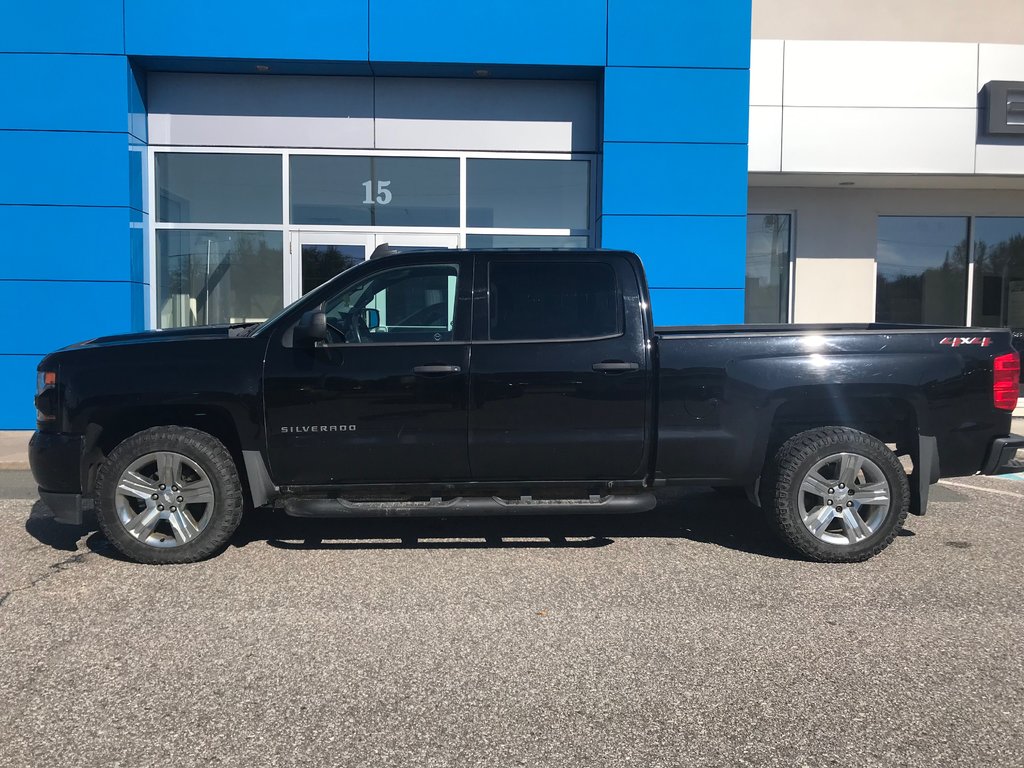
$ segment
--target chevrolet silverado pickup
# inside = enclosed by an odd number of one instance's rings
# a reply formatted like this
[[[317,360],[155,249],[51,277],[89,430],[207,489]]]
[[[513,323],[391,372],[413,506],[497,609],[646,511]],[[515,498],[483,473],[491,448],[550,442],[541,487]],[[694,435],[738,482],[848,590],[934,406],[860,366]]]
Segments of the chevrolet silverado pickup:
[[[145,563],[181,563],[212,556],[227,544],[244,511],[273,505],[294,516],[469,515],[645,512],[654,506],[659,485],[688,484],[744,489],[782,539],[802,557],[831,562],[863,561],[887,547],[911,513],[924,514],[930,486],[945,476],[1018,472],[1024,437],[1010,435],[1011,414],[1019,395],[1020,358],[1006,329],[871,324],[687,327],[654,327],[645,274],[637,255],[619,251],[438,251],[382,253],[343,272],[262,323],[180,328],[92,339],[49,354],[38,366],[37,425],[29,456],[41,496],[61,522],[77,523],[92,509],[105,536],[127,557]]]

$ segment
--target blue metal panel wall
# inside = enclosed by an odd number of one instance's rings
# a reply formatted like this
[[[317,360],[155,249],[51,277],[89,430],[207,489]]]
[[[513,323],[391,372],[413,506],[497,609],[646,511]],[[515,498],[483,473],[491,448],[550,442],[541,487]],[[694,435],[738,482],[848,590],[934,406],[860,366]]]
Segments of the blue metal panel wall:
[[[157,62],[190,71],[252,72],[256,63],[273,60],[275,73],[369,72],[466,76],[465,67],[497,65],[493,76],[545,76],[544,66],[581,67],[604,73],[604,157],[599,222],[603,246],[636,249],[648,265],[658,323],[742,321],[746,183],[746,141],[750,0],[524,0],[514,3],[482,3],[475,0],[316,0],[284,6],[265,0],[180,0],[172,10],[147,0],[53,0],[47,3],[7,3],[0,12],[0,80],[8,87],[0,107],[0,147],[5,163],[0,179],[0,224],[5,234],[0,263],[0,322],[6,326],[39,309],[50,322],[19,325],[26,331],[0,341],[0,428],[31,427],[34,365],[50,349],[81,338],[142,327],[148,276],[145,249],[146,129],[143,66]]]
[[[256,0],[178,0],[171,6],[149,0],[125,0],[125,29],[126,51],[129,55],[311,61],[340,60],[367,61],[368,13],[366,0],[307,0],[286,4]]]
[[[10,0],[0,7],[0,52],[37,52],[115,54],[123,53],[123,0],[48,0],[44,2],[21,2]]]
[[[748,69],[751,26],[751,0],[608,0],[608,66],[688,67],[697,68]]]
[[[652,291],[655,321],[660,324],[742,323],[744,286],[750,0],[724,0],[714,3],[643,0],[609,0],[608,66],[605,73],[605,115],[604,164],[600,226],[603,246],[633,249],[644,259]]]
[[[606,0],[517,0],[513,2],[481,2],[477,0],[448,0],[442,3],[419,0],[370,0],[370,59],[382,62],[448,62],[478,64],[516,64],[603,66],[606,62]]]
[[[0,328],[19,330],[2,334],[0,345],[0,428],[31,428],[34,422],[32,399],[36,364],[48,351],[84,338],[142,327],[144,299],[142,237],[143,162],[140,149],[145,139],[142,99],[123,47],[122,1],[102,0],[88,3],[62,0],[43,4],[8,4],[0,14],[0,80],[6,87],[0,109],[0,149],[4,170],[0,175],[0,231],[5,232],[0,257]]]

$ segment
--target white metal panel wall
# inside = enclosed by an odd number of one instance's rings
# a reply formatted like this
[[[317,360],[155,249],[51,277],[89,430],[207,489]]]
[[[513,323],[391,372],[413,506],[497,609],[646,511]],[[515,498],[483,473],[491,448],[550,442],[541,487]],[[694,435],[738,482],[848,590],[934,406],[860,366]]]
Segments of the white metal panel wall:
[[[783,95],[784,40],[751,40],[750,92],[750,104],[760,106],[781,106]]]
[[[800,172],[969,174],[974,172],[974,141],[977,122],[976,110],[957,109],[863,108],[837,108],[783,107],[782,170]]]
[[[872,174],[1024,174],[1024,143],[1018,139],[989,137],[979,132],[979,95],[986,82],[999,79],[1024,81],[1024,46],[958,43],[774,40],[753,40],[751,54],[750,171],[754,172]]]
[[[471,80],[419,78],[328,77],[154,73],[148,79],[149,143],[163,145],[374,149],[593,152],[597,150],[597,85],[585,81]]]
[[[964,43],[876,42],[846,41],[785,41],[785,84],[784,105],[812,107],[935,107],[972,109],[976,107],[976,70],[977,46]]]
[[[782,170],[781,164],[783,107],[779,106],[750,106],[748,149],[748,168],[750,172],[778,172]]]

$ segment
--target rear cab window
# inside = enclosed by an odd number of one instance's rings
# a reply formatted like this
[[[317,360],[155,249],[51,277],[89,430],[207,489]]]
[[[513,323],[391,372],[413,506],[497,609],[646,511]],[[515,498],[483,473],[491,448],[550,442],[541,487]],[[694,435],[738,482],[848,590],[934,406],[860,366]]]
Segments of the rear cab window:
[[[495,259],[489,263],[487,279],[487,339],[494,341],[532,341],[606,338],[621,335],[623,331],[623,299],[616,271],[610,263],[598,260],[577,260],[567,261],[511,258]]]

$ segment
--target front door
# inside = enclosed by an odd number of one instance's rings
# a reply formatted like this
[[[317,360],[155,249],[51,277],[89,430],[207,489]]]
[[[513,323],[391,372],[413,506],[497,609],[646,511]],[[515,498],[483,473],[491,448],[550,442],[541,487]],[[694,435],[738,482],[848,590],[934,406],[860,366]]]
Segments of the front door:
[[[469,339],[472,259],[463,254],[441,255],[397,255],[373,261],[344,278],[319,306],[328,318],[328,340],[316,345],[295,343],[285,323],[269,342],[265,368],[265,396],[269,454],[273,479],[280,485],[394,484],[468,479],[468,407]]]
[[[343,271],[368,259],[376,247],[386,243],[394,250],[400,252],[413,249],[438,248],[452,249],[458,247],[458,236],[454,234],[409,233],[332,232],[297,230],[291,236],[289,279],[286,301],[294,301]]]

